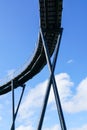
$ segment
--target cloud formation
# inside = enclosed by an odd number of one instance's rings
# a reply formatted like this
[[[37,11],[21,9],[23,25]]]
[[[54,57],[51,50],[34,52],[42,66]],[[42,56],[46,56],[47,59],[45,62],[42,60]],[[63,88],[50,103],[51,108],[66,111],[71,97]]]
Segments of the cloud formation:
[[[24,126],[22,125],[17,128],[15,129],[18,130],[34,130],[34,128],[30,126]],[[60,126],[57,124],[55,124],[55,125],[49,128],[43,128],[43,130],[61,130]],[[77,128],[72,128],[69,130],[87,130],[87,124],[86,124],[82,126]]]
[[[23,117],[23,119],[31,116],[35,113],[35,111],[36,109],[40,107],[41,107],[45,93],[47,86],[48,81],[47,80],[45,81],[42,83],[41,83],[34,88],[32,88],[26,97],[20,108],[19,113],[22,119]],[[62,102],[66,103],[65,102],[69,97],[71,97],[72,93],[71,88],[73,86],[73,82],[70,81],[70,79],[69,75],[65,73],[60,73],[62,74],[56,75],[55,79],[56,77],[56,81],[58,88],[59,93],[62,101]],[[54,95],[52,89],[51,90],[48,104],[53,104],[54,102]],[[29,110],[29,115],[28,113]]]
[[[21,126],[23,125],[19,126],[19,127],[15,129],[18,130],[35,130],[33,127],[29,126]],[[49,128],[43,128],[43,130],[60,130],[59,124],[58,126],[57,124]]]
[[[62,103],[64,103],[63,107],[64,105],[64,109],[66,112],[73,113],[84,111],[87,111],[87,102],[86,104],[87,98],[87,78],[86,78],[82,80],[76,88],[76,93],[73,95],[71,95],[73,96],[66,101]]]
[[[87,130],[87,124],[84,125],[78,128],[73,128],[70,130]]]
[[[24,126],[22,125],[17,128],[15,129],[18,130],[34,130],[32,126],[28,125],[30,126]]]
[[[67,61],[68,64],[73,63],[73,59],[71,59]]]
[[[85,111],[87,111],[87,102],[86,104],[87,96],[87,78],[83,79],[78,85],[79,86],[75,86],[74,84],[75,83],[71,81],[70,76],[66,73],[61,73],[55,76],[58,89],[62,105],[63,109],[66,113],[75,113]],[[31,123],[32,121],[32,117],[35,117],[36,113],[36,111],[40,108],[41,108],[43,101],[47,86],[48,81],[47,80],[45,81],[44,82],[39,84],[30,90],[28,94],[25,98],[25,99],[20,108],[19,113],[19,119],[24,120],[30,119],[30,122],[27,123]],[[54,107],[54,95],[52,89],[51,89],[48,105],[50,105],[50,109]],[[26,130],[27,130],[28,127],[28,130],[30,126],[31,128],[31,130],[33,130],[33,127],[31,127],[33,125],[31,125],[24,128],[24,126],[20,126],[17,130],[24,130],[26,128]],[[52,130],[57,130],[55,129],[59,126],[54,127],[53,125]],[[85,130],[86,125],[82,127]],[[81,130],[77,128],[75,129],[73,130]],[[73,94],[73,87],[75,92]],[[47,128],[44,130],[48,130]]]

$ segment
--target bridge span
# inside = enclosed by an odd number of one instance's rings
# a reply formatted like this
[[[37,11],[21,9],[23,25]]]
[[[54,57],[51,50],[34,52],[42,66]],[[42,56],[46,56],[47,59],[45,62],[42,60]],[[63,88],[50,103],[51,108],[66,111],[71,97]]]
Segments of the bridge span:
[[[39,0],[40,19],[40,26],[39,33],[38,42],[32,57],[30,61],[28,63],[26,67],[21,71],[16,70],[19,72],[13,74],[12,79],[11,77],[4,81],[2,85],[0,82],[0,95],[2,95],[12,91],[12,99],[13,103],[12,106],[13,116],[13,120],[11,128],[11,130],[15,130],[15,121],[17,114],[21,101],[25,87],[25,83],[32,78],[42,70],[46,64],[48,64],[50,72],[50,78],[48,84],[42,110],[41,114],[40,119],[37,130],[41,130],[45,112],[48,100],[51,84],[53,85],[53,89],[55,97],[58,113],[62,130],[66,130],[66,127],[63,114],[59,96],[58,93],[55,79],[54,75],[54,71],[58,53],[61,40],[62,33],[63,29],[61,26],[62,17],[63,1],[64,0]],[[14,106],[14,89],[15,89],[21,86],[23,88],[19,102],[15,113]],[[52,53],[56,53],[54,55],[53,63],[52,64],[50,59],[53,54]]]
[[[45,35],[46,41],[47,41],[47,45],[49,50],[50,56],[51,57],[54,51],[57,41],[58,35],[60,34],[61,26],[62,7],[62,0],[39,0],[40,14],[40,26],[42,29]],[[11,91],[11,81],[13,80],[14,82],[14,87],[16,88],[23,85],[24,83],[32,78],[43,69],[43,68],[46,64],[47,63],[46,60],[43,46],[42,42],[41,33],[39,32],[38,42],[31,60],[30,61],[24,70],[21,71],[23,72],[17,73],[17,75],[16,76],[14,72],[13,77],[15,78],[11,79],[11,77],[6,79],[4,83],[2,84],[0,84],[0,95],[4,94],[10,91]]]

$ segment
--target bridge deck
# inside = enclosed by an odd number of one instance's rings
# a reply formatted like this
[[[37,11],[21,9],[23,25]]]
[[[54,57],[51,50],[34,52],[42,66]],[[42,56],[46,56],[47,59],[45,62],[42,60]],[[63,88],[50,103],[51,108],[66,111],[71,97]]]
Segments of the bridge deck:
[[[40,12],[40,25],[44,32],[46,39],[48,48],[50,53],[50,57],[51,57],[54,51],[57,41],[57,40],[61,26],[62,9],[62,0],[39,0]],[[33,77],[43,69],[43,68],[46,64],[46,60],[44,52],[43,44],[42,43],[41,35],[39,32],[39,36],[37,46],[34,53],[32,58],[28,65],[27,66],[23,71],[15,76],[14,77],[13,82],[14,80],[14,87],[16,88],[22,85],[27,81]],[[10,91],[11,91],[11,80],[13,79],[8,80],[10,81],[4,82],[4,84],[0,86],[0,95],[4,94]]]

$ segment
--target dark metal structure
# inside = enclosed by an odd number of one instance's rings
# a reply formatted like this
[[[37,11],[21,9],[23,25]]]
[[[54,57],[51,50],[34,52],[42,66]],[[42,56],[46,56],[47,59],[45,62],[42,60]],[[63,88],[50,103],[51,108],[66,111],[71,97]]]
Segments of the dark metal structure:
[[[15,75],[12,76],[15,78],[10,79],[3,83],[0,87],[0,95],[2,95],[9,92],[10,91],[12,91],[12,102],[13,122],[11,128],[11,130],[15,130],[15,121],[18,111],[23,95],[25,88],[25,82],[29,80],[42,70],[45,65],[48,64],[50,75],[49,81],[46,93],[41,114],[40,119],[37,130],[41,130],[43,122],[45,112],[47,104],[51,86],[52,84],[55,97],[58,113],[62,130],[66,130],[66,127],[62,110],[58,92],[56,83],[54,75],[55,65],[56,67],[56,62],[58,54],[60,44],[62,35],[63,28],[61,28],[62,9],[63,4],[63,0],[39,0],[40,14],[40,28],[38,42],[37,46],[35,49],[35,51],[31,60],[23,70]],[[14,109],[15,105],[14,96],[14,89],[15,89],[20,86],[22,87],[22,92],[19,101],[16,111]],[[50,59],[53,53],[54,53],[54,57],[53,62],[52,64]]]

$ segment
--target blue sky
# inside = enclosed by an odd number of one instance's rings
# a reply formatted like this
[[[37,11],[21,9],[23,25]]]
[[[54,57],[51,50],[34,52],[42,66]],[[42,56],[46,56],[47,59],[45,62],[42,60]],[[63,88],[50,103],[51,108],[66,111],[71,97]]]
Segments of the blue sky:
[[[87,31],[86,27],[87,21],[87,0],[82,1],[76,0],[71,1],[69,0],[64,0],[63,5],[62,26],[64,29],[60,48],[59,55],[55,71],[56,79],[61,100],[65,119],[67,128],[67,130],[87,130],[87,115],[86,117],[87,111],[87,64],[86,55],[87,45],[87,35],[86,37]],[[24,0],[14,0],[16,1],[8,0],[1,0],[0,3],[0,81],[2,82],[3,77],[6,77],[14,71],[17,70],[25,64],[29,60],[33,53],[37,40],[39,28],[39,13],[38,0],[31,1],[27,0],[23,1]],[[49,72],[47,66],[42,70],[42,72],[26,83],[26,88],[20,109],[17,117],[16,124],[16,130],[36,130],[42,106],[43,98],[46,90],[47,80],[49,76]],[[7,94],[0,97],[0,130],[9,130],[12,122],[11,109],[11,92]],[[46,114],[43,125],[43,130],[60,130],[60,126],[55,104],[54,97],[52,90],[51,92],[47,108]],[[15,106],[17,104],[21,90],[21,88],[15,89]]]

